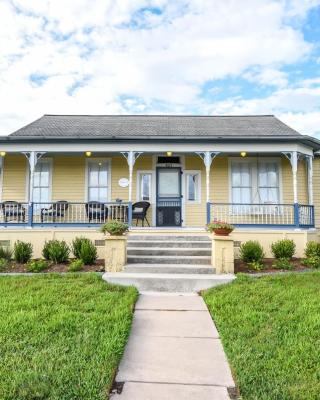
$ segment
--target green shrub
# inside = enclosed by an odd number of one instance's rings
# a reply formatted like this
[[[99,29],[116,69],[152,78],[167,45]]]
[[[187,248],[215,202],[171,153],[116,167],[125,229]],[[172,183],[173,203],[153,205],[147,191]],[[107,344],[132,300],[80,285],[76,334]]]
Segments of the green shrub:
[[[264,268],[264,264],[260,261],[253,261],[246,264],[250,267],[249,268],[256,271],[260,271]]]
[[[315,268],[316,269],[320,268],[320,256],[314,255],[312,255],[303,260],[303,264],[311,268]]]
[[[249,263],[256,262],[261,262],[261,261],[264,257],[264,253],[263,249],[261,245],[258,241],[247,241],[240,246],[240,250],[239,254],[241,260],[249,264]]]
[[[75,259],[77,260],[74,260],[69,264],[68,269],[69,272],[75,272],[80,271],[82,270],[84,266],[84,262],[80,259]]]
[[[26,263],[31,259],[33,251],[33,247],[31,243],[29,243],[21,241],[16,241],[14,245],[14,250],[13,252],[14,256],[14,260],[19,263]]]
[[[99,230],[105,234],[107,232],[111,235],[115,235],[117,236],[122,235],[126,232],[128,231],[129,227],[127,224],[115,220],[111,220],[103,225],[102,226]]]
[[[8,260],[4,258],[0,258],[0,272],[4,272],[8,267]]]
[[[27,265],[27,271],[37,273],[42,271],[48,268],[48,262],[44,260],[30,260]]]
[[[272,266],[278,269],[291,270],[295,267],[293,265],[288,258],[277,258]]]
[[[42,251],[42,253],[43,257],[47,260],[49,260],[57,264],[60,263],[64,263],[68,260],[70,252],[70,250],[68,246],[65,241],[53,240],[51,240],[46,242]]]
[[[90,265],[95,263],[97,258],[97,250],[93,242],[89,240],[87,241],[83,241],[80,250],[79,254],[79,258],[82,260],[85,265]]]
[[[72,247],[72,252],[77,259],[81,258],[80,257],[80,251],[81,247],[84,242],[88,242],[90,240],[84,237],[76,237],[72,242],[71,249]]]
[[[0,246],[0,259],[4,259],[8,261],[10,261],[12,257],[12,250],[8,247]]]
[[[306,248],[304,252],[306,257],[308,258],[311,257],[320,257],[320,243],[314,241],[310,241],[309,243],[308,241]]]
[[[287,239],[282,239],[272,243],[271,248],[273,254],[276,259],[290,259],[294,256],[296,246],[293,240]]]

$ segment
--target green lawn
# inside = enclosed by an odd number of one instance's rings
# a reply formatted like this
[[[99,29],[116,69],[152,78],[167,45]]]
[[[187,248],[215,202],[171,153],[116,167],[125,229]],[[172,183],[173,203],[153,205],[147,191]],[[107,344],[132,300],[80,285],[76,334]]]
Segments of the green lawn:
[[[95,274],[71,274],[67,276],[52,275],[25,277],[0,277],[0,400],[35,400],[106,399],[119,361],[123,352],[130,329],[133,309],[137,296],[136,290],[132,288],[126,289],[106,284]]]
[[[258,278],[241,277],[231,284],[208,290],[204,293],[204,297],[222,338],[223,344],[235,376],[243,400],[314,400],[320,398],[320,272],[313,272]]]

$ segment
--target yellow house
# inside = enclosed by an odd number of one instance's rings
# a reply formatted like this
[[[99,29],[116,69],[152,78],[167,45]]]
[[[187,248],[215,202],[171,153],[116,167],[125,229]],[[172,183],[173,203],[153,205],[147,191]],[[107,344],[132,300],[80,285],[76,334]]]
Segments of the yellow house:
[[[5,239],[18,230],[30,229],[48,235],[85,230],[94,234],[98,225],[112,218],[127,222],[133,230],[137,227],[150,231],[175,229],[204,231],[207,221],[222,220],[234,224],[239,240],[259,234],[270,235],[270,240],[276,235],[298,234],[307,237],[317,235],[316,227],[320,225],[319,193],[320,179],[317,152],[320,148],[320,142],[312,137],[301,135],[271,115],[259,116],[119,116],[45,115],[39,119],[0,140],[1,182],[0,238]]]

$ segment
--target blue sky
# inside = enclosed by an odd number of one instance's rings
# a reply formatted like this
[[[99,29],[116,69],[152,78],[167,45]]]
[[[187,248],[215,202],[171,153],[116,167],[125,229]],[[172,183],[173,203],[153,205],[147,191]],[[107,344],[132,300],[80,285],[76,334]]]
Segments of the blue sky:
[[[274,114],[302,133],[320,136],[320,0],[183,0],[66,0],[62,1],[44,0],[0,0],[0,116],[0,134],[8,134],[45,113],[78,114],[244,114]]]

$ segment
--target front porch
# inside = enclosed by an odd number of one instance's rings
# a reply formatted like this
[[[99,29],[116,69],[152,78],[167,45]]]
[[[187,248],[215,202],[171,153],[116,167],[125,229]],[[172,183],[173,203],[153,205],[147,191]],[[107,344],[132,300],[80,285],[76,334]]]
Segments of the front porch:
[[[110,220],[125,222],[132,228],[139,227],[163,229],[168,228],[193,228],[204,229],[208,221],[221,220],[234,224],[237,228],[306,229],[317,227],[313,202],[313,157],[306,148],[296,146],[296,150],[274,152],[272,147],[263,145],[259,154],[256,147],[247,144],[248,154],[226,145],[215,151],[201,150],[197,151],[185,150],[172,144],[173,152],[159,148],[159,152],[143,149],[139,151],[104,152],[100,151],[90,152],[32,151],[21,154],[17,152],[1,152],[0,162],[1,176],[0,227],[43,228],[95,228]]]

